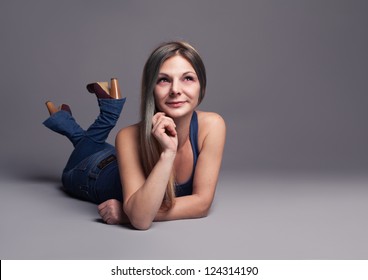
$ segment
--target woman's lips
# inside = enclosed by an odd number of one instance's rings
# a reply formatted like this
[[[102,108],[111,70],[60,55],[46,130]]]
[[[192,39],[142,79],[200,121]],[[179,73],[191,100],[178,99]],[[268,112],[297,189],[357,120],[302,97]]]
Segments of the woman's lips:
[[[185,104],[187,102],[183,101],[173,101],[169,102],[166,102],[166,103],[169,107],[178,108]]]

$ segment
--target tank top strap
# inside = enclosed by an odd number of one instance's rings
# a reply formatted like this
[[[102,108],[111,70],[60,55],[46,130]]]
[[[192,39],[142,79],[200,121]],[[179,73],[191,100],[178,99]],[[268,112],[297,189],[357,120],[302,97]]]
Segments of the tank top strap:
[[[194,168],[196,165],[197,159],[199,154],[198,141],[198,120],[197,113],[198,112],[194,111],[191,119],[190,128],[190,140],[193,152],[194,160]]]
[[[192,194],[194,174],[199,154],[198,141],[198,121],[197,114],[194,110],[191,120],[190,127],[190,132],[189,136],[193,154],[193,168],[192,173],[190,178],[187,182],[180,185],[176,185],[176,190],[175,188],[176,196],[183,196]]]

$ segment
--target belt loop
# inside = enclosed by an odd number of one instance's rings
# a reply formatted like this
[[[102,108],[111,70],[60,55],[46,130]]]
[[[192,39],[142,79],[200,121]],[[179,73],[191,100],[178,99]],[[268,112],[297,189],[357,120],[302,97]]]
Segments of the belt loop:
[[[113,155],[110,155],[104,159],[100,161],[100,163],[96,166],[101,169],[102,169],[106,166],[112,162],[116,160],[116,156],[112,154]]]

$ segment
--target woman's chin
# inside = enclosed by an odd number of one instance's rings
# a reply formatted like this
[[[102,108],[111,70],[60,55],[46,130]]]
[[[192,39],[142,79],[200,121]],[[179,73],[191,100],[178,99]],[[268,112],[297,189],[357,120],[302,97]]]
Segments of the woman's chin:
[[[192,114],[192,113],[194,109],[186,107],[187,108],[182,107],[180,108],[164,108],[166,109],[162,111],[166,114],[166,115],[174,119],[181,118],[187,116],[188,114]]]

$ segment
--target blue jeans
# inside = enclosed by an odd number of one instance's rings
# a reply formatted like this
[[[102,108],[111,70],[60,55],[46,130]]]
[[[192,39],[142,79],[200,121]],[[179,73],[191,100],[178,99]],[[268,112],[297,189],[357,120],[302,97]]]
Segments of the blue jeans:
[[[62,177],[62,181],[65,191],[75,197],[98,204],[110,199],[115,199],[122,200],[122,190],[116,156],[116,152],[114,147],[106,142],[107,137],[116,124],[127,98],[122,99],[98,99],[98,103],[100,110],[100,114],[91,126],[87,130],[83,130],[69,112],[61,110],[50,116],[43,124],[50,129],[65,136],[72,142],[74,149],[63,171]]]

